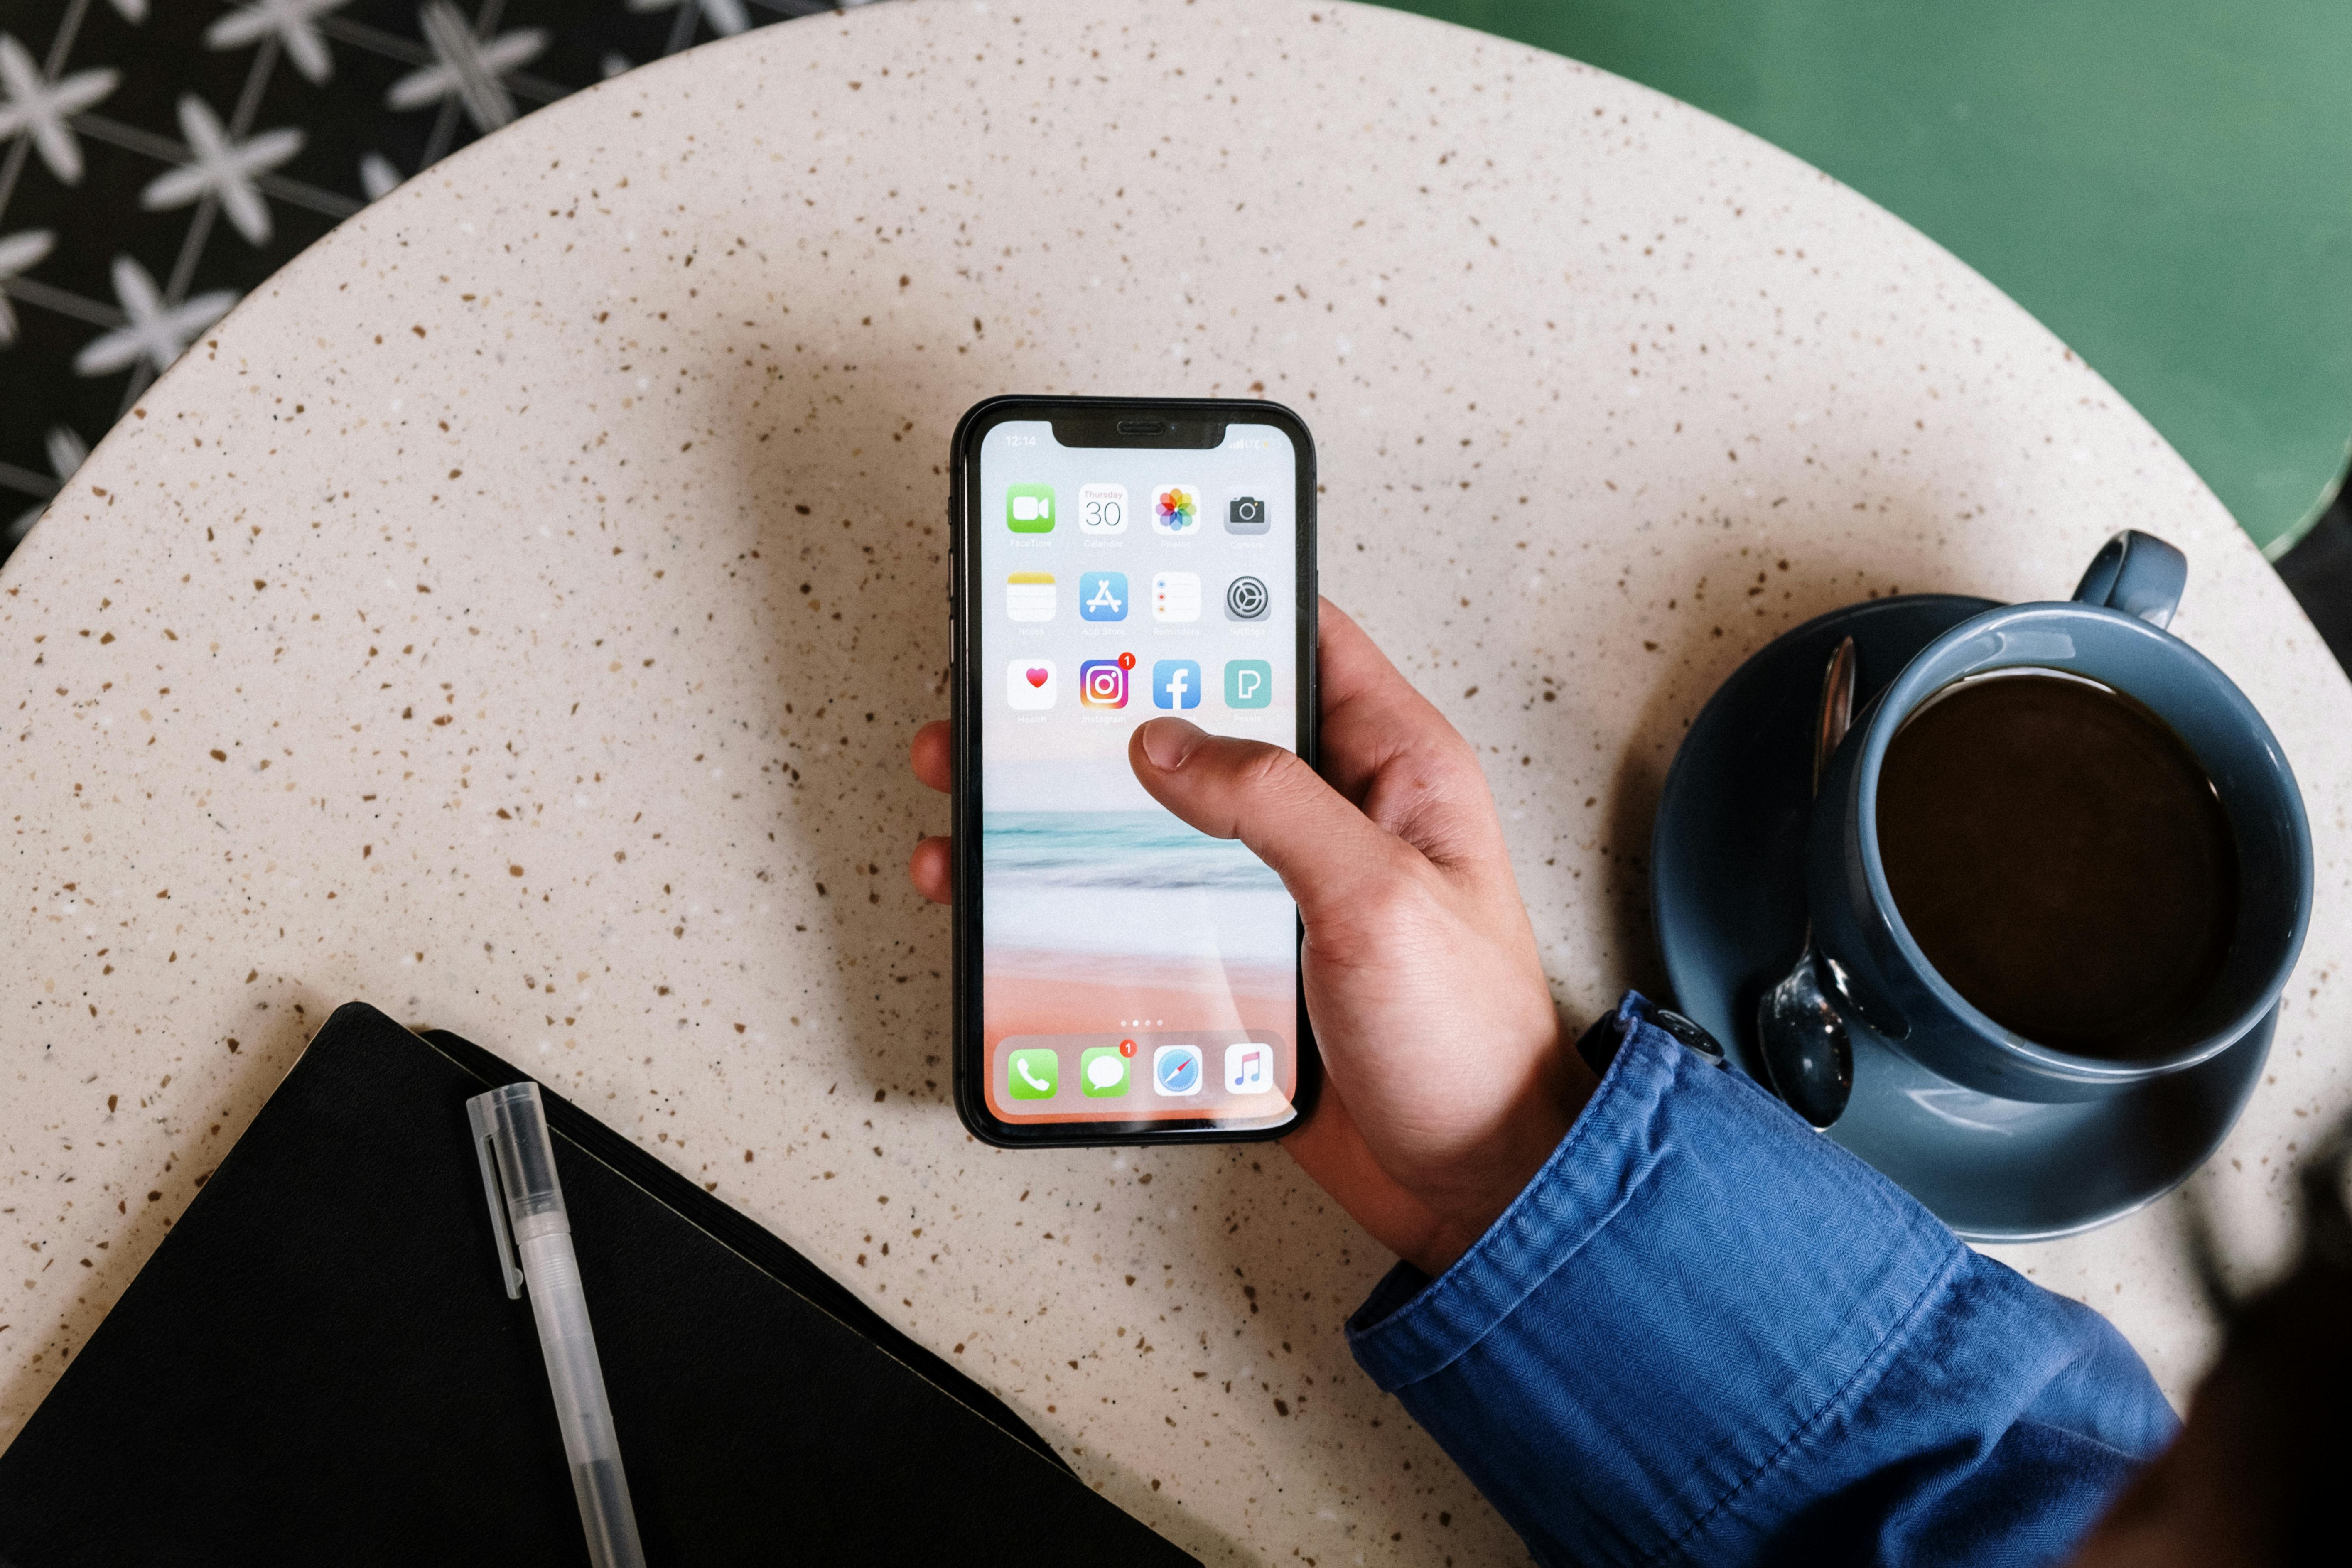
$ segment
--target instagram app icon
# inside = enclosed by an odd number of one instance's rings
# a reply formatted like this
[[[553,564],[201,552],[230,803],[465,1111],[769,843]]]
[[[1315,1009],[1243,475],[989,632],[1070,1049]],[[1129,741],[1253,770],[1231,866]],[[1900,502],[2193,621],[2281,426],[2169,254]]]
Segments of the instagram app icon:
[[[1101,708],[1124,708],[1128,702],[1129,688],[1128,670],[1118,662],[1111,660],[1090,660],[1083,663],[1080,672],[1080,693],[1082,705]]]

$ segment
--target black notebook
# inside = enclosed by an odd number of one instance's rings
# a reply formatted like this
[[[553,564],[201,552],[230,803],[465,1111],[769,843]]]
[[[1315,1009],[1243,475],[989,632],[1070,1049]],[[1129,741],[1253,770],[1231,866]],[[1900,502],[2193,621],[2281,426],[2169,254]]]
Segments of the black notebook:
[[[453,1035],[417,1036],[356,1003],[330,1020],[0,1460],[0,1556],[19,1568],[85,1563],[582,1563],[585,1545],[529,1303],[506,1297],[463,1101],[528,1075]],[[1013,1412],[771,1234],[541,1086],[590,1311],[648,1563],[1181,1563],[1192,1560],[1093,1492]]]

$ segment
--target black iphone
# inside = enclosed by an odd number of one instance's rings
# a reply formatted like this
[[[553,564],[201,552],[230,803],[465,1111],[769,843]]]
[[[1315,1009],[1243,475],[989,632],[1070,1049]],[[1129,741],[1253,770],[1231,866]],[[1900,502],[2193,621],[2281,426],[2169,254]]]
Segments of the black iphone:
[[[1279,879],[1240,842],[1207,837],[1161,808],[1137,783],[1127,758],[1133,728],[1160,714],[1316,756],[1317,576],[1312,439],[1295,413],[1268,402],[1003,396],[976,405],[961,420],[953,441],[954,1084],[961,1120],[977,1137],[1001,1146],[1217,1142],[1278,1137],[1309,1110],[1320,1073],[1300,991],[1298,914]]]

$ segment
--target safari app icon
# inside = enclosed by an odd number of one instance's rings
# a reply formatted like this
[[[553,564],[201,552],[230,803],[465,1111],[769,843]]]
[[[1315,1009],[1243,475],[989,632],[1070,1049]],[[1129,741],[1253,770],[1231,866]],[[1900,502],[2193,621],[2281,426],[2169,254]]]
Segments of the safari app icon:
[[[1157,1094],[1172,1097],[1198,1095],[1203,1077],[1201,1047],[1193,1045],[1160,1046],[1155,1051],[1152,1064],[1153,1084]]]

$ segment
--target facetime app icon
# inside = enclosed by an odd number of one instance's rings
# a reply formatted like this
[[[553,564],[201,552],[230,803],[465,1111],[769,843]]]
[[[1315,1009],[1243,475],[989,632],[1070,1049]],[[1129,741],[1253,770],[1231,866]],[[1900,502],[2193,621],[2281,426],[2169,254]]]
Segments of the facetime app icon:
[[[1054,707],[1057,694],[1055,664],[1050,658],[1013,659],[1006,668],[1006,690],[1008,705],[1017,710],[1043,710]]]
[[[1006,614],[1014,622],[1046,622],[1054,617],[1056,606],[1056,588],[1054,574],[1047,573],[1016,573],[1008,576],[1006,589]]]
[[[1005,497],[1005,514],[1008,526],[1013,532],[1044,533],[1052,531],[1055,526],[1055,493],[1052,486],[1040,484],[1008,485]]]

